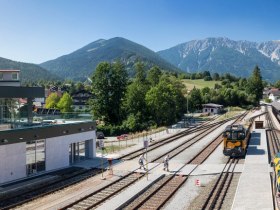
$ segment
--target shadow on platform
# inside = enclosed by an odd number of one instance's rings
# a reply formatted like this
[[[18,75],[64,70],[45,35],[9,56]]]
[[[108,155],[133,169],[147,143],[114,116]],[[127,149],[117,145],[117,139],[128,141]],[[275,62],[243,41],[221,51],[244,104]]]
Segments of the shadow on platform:
[[[261,136],[261,134],[259,133],[252,133],[251,136],[250,141],[250,145],[261,145],[261,140],[260,142]]]
[[[255,146],[249,146],[247,151],[247,155],[261,155],[265,154],[265,150],[261,149],[259,149]]]
[[[109,165],[108,159],[106,158],[94,157],[96,158],[89,159],[82,161],[76,163],[71,166],[73,166],[86,168],[90,169],[88,168],[107,168]],[[113,165],[118,163],[122,161],[119,161],[121,160],[116,159],[112,160],[112,162]]]

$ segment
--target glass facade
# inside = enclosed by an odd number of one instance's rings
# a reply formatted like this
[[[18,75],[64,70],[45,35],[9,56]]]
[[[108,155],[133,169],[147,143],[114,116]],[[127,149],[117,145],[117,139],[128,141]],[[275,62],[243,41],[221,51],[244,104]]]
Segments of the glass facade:
[[[26,142],[26,167],[27,175],[33,174],[41,171],[45,171],[45,140],[43,139],[39,140],[30,141]]]
[[[86,151],[86,142],[88,141],[80,141],[82,142],[73,143],[69,145],[69,163],[72,164],[86,159],[87,156]]]
[[[0,98],[0,122],[1,124],[14,122],[16,116],[17,102],[15,99],[8,99]]]

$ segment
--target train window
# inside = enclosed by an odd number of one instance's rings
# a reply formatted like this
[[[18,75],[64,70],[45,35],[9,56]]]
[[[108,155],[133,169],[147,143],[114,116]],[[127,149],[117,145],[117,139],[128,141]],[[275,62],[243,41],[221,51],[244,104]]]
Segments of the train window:
[[[224,137],[229,138],[230,138],[231,134],[230,136],[230,132],[225,132],[224,135]]]
[[[232,132],[232,140],[236,140],[237,138],[237,133],[236,132]]]

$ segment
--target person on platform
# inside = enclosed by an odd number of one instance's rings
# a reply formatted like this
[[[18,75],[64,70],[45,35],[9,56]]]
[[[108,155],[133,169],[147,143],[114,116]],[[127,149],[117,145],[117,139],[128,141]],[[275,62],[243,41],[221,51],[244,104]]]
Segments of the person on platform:
[[[164,162],[163,160],[164,165],[164,169],[162,170],[167,170],[169,173],[169,155],[166,155],[164,158]]]
[[[144,154],[142,154],[139,158],[139,162],[138,160],[140,167],[141,170],[142,166],[145,171],[146,169],[144,165],[145,157],[144,159]]]

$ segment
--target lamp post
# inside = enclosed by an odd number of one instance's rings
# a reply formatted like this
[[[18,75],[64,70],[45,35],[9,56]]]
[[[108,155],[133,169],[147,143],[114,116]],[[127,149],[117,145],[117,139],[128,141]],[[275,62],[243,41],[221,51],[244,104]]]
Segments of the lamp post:
[[[188,94],[187,96],[187,117],[189,112],[188,109]]]
[[[144,146],[146,154],[146,171],[147,181],[148,179],[148,161],[147,150],[149,142],[148,141],[147,136],[146,134],[146,139],[145,137],[143,144],[144,142]]]
[[[103,165],[103,156],[104,144],[104,140],[102,139],[100,139],[100,143],[101,153],[101,165],[102,175],[101,179],[105,179],[104,177],[104,173],[103,175],[104,172]]]

